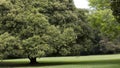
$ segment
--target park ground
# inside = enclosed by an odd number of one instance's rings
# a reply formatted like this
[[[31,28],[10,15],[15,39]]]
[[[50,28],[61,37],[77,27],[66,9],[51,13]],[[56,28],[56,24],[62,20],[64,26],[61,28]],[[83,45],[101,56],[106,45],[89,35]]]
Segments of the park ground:
[[[101,55],[85,56],[81,56],[65,57],[49,57],[37,58],[37,61],[40,63],[38,64],[33,65],[29,64],[29,59],[17,59],[1,60],[0,63],[0,68],[10,68],[8,67],[13,68],[26,68],[24,67],[29,68],[120,68],[120,54],[116,54],[112,55]]]

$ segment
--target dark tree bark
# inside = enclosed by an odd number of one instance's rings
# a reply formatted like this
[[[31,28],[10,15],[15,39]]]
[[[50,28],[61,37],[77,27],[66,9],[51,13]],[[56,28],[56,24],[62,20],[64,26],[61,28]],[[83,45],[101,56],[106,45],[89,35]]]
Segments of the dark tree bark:
[[[38,63],[36,59],[37,58],[29,58],[30,62],[30,64],[37,64]]]

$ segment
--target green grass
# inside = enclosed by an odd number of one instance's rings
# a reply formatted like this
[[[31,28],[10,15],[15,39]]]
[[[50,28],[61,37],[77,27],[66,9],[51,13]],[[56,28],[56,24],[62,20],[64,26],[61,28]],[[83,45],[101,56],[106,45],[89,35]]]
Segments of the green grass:
[[[117,55],[105,55],[89,56],[82,56],[66,57],[53,57],[39,58],[36,60],[40,63],[39,64],[33,65],[28,64],[29,62],[29,60],[27,59],[18,59],[4,60],[1,62],[0,63],[0,67],[16,67],[14,68],[18,67],[25,68],[23,67],[34,68],[120,68],[120,54],[115,54]]]

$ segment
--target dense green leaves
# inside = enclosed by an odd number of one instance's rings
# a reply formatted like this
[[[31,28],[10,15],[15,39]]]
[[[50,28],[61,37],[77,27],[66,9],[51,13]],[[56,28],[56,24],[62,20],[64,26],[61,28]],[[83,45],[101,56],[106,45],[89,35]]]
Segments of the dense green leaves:
[[[111,0],[111,9],[113,10],[113,14],[119,23],[120,21],[120,9],[119,11],[120,7],[119,9],[120,5],[119,2],[120,4],[120,0]]]
[[[49,49],[53,47],[50,47],[50,45],[44,41],[43,42],[42,38],[39,37],[41,36],[36,36],[38,35],[31,37],[25,40],[23,40],[23,43],[24,55],[27,56],[34,58],[44,56],[50,53],[52,49]]]
[[[21,41],[19,40],[20,39],[13,36],[9,35],[11,34],[5,33],[1,35],[0,36],[0,54],[2,54],[3,58],[14,57],[18,57],[22,55],[23,53],[23,48],[22,50],[23,47],[21,45]]]
[[[103,35],[110,38],[111,39],[118,37],[120,31],[119,28],[120,26],[114,18],[113,14],[112,16],[112,11],[109,9],[105,9],[107,10],[101,10],[94,12],[90,15],[89,20],[91,26],[95,28],[93,29],[96,29],[100,31],[101,34],[102,32],[102,36]]]
[[[54,42],[48,43],[51,42],[47,40],[49,40],[53,41],[52,37],[57,36],[59,32],[55,26],[50,25],[47,19],[46,20],[46,16],[40,13],[39,14],[39,10],[43,11],[42,8],[43,7],[47,6],[42,3],[47,1],[39,0],[34,0],[36,1],[28,0],[24,0],[26,1],[20,0],[7,0],[9,1],[3,0],[1,3],[1,7],[0,11],[1,9],[0,16],[1,14],[0,23],[0,34],[2,34],[6,32],[7,32],[14,37],[17,37],[21,42],[20,46],[25,48],[22,49],[24,50],[23,53],[24,54],[23,57],[28,57],[28,56],[33,58],[36,57],[44,56],[50,53],[50,48],[52,51],[52,47],[50,45],[54,44],[52,43]],[[36,5],[41,5],[39,4],[43,4],[42,7],[38,8]],[[12,47],[12,44],[5,44],[5,46],[8,45],[10,47]],[[10,51],[10,53],[8,52],[9,54],[13,53],[14,55],[14,52]],[[7,12],[3,12],[4,10],[2,9],[6,9],[5,11]],[[49,39],[46,38],[49,37]],[[4,43],[6,42],[4,41],[3,41]],[[11,4],[9,5],[6,4]],[[9,48],[5,49],[6,50]],[[16,50],[15,52],[17,52]],[[16,41],[17,43],[17,40]],[[35,49],[36,48],[38,49]]]
[[[103,9],[101,10],[108,8],[110,8],[110,0],[87,0],[90,2],[89,6],[90,4],[91,8],[98,9],[96,10]]]
[[[77,10],[74,5],[72,0],[45,0],[34,0],[36,1],[30,0],[1,0],[0,5],[0,34],[2,35],[7,32],[10,36],[11,39],[11,37],[15,38],[17,43],[17,38],[20,42],[20,44],[18,46],[22,47],[23,52],[20,52],[24,55],[20,57],[26,57],[33,58],[50,55],[52,53],[59,53],[59,55],[66,55],[70,54],[71,49],[71,45],[75,43],[77,36],[76,32],[79,33],[78,30],[77,32],[75,27],[79,26],[80,27],[76,29],[79,30],[83,30],[82,29],[80,25],[80,21],[78,21],[79,17],[77,14],[78,13]],[[15,45],[11,44],[5,44],[5,46],[8,45],[9,47],[13,47]],[[9,54],[13,53],[13,54],[15,53],[11,51]],[[8,41],[3,41],[3,43],[7,42]],[[1,48],[0,50],[3,51]],[[6,50],[9,48],[5,49]],[[69,25],[70,24],[72,25]],[[19,52],[18,53],[19,55]]]
[[[120,44],[119,43],[115,43],[119,41],[120,41],[119,39],[120,37],[120,25],[116,20],[112,14],[111,8],[110,5],[110,0],[89,0],[90,4],[91,7],[94,8],[94,9],[90,11],[88,18],[89,23],[93,29],[95,33],[94,36],[96,40],[97,43],[95,47],[95,51],[97,49],[98,52],[96,53],[115,53]],[[105,42],[100,42],[103,41]]]

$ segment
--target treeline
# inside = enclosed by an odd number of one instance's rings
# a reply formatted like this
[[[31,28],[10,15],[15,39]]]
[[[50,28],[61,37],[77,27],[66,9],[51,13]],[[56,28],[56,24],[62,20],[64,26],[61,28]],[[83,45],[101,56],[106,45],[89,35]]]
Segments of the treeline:
[[[103,1],[95,0],[89,0],[92,10],[84,9],[77,9],[74,5],[73,0],[23,0],[0,0],[0,54],[1,58],[15,58],[26,57],[30,59],[31,61],[36,59],[37,57],[50,56],[72,56],[100,54],[107,54],[120,53],[120,25],[116,20],[112,14],[108,0]]]

